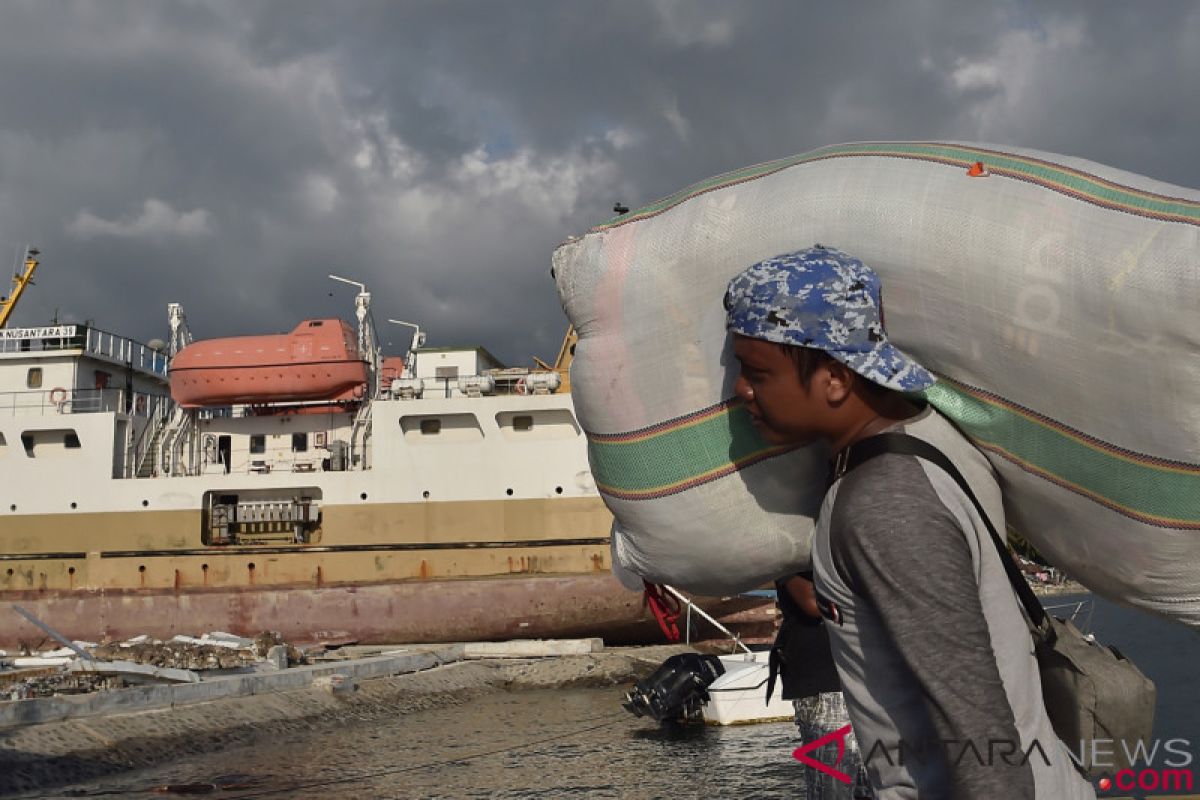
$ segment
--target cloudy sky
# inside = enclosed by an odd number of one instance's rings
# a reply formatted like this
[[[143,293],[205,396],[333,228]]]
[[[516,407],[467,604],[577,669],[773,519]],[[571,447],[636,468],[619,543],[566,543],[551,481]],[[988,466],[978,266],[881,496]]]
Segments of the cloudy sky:
[[[566,326],[548,272],[554,245],[610,217],[614,200],[635,207],[712,174],[842,141],[951,138],[1032,147],[1088,158],[1186,186],[1199,187],[1200,2],[858,2],[625,0],[476,2],[120,1],[1,0],[0,5],[0,255],[15,266],[26,243],[42,248],[44,262],[11,325],[84,320],[143,340],[165,336],[165,304],[181,300],[197,337],[287,330],[305,316],[352,316],[352,289],[327,280],[331,271],[366,282],[373,293],[376,317],[417,321],[429,330],[430,344],[483,343],[510,363],[553,357]],[[404,341],[395,327],[383,340]]]

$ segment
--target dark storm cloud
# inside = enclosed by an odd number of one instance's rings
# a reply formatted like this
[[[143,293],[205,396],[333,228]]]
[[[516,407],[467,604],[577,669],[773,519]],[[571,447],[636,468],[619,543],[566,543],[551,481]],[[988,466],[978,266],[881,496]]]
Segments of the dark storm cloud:
[[[42,246],[46,265],[16,315],[16,324],[40,324],[55,312],[146,338],[163,334],[166,301],[183,300],[198,336],[284,330],[306,315],[348,315],[352,291],[325,278],[332,271],[369,283],[378,315],[422,322],[434,342],[479,341],[512,361],[553,354],[564,325],[546,270],[555,244],[606,218],[615,199],[638,205],[712,174],[838,141],[901,138],[956,138],[1035,147],[1090,158],[1185,185],[1200,185],[1193,144],[1200,115],[1190,80],[1200,72],[1200,11],[1191,3],[1156,3],[1152,14],[1133,4],[1077,2],[969,7],[947,2],[829,4],[662,2],[296,3],[7,3],[0,7],[0,252],[14,260],[23,242]]]

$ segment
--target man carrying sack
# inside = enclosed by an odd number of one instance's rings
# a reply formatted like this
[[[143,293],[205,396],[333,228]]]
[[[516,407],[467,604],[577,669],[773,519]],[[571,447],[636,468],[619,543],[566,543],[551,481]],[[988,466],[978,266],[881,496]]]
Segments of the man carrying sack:
[[[735,388],[767,442],[797,444],[824,439],[834,453],[832,484],[821,507],[813,547],[815,586],[854,730],[878,800],[945,798],[1080,800],[1096,797],[1054,731],[1045,708],[1029,627],[983,517],[962,487],[942,469],[921,457],[885,451],[846,472],[852,446],[884,432],[901,433],[925,441],[953,462],[997,530],[1004,530],[1000,491],[988,461],[950,423],[912,394],[933,384],[935,377],[889,342],[883,324],[879,277],[859,260],[837,250],[819,246],[756,263],[731,281],[724,302],[741,370]]]

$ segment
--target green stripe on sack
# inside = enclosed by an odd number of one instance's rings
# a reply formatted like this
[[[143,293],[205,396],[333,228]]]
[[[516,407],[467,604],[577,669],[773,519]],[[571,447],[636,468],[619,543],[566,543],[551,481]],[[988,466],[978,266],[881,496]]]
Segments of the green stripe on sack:
[[[691,482],[702,482],[733,470],[737,465],[768,455],[776,449],[765,443],[751,423],[750,417],[743,406],[733,406],[694,424],[666,429],[660,433],[630,442],[589,440],[589,449],[593,474],[601,490],[609,494],[641,496],[656,493],[668,493]]]
[[[1136,190],[1075,169],[1030,157],[986,149],[934,143],[866,142],[825,147],[806,153],[733,171],[701,181],[669,196],[596,226],[595,231],[612,228],[661,213],[695,196],[724,187],[757,179],[800,164],[841,157],[883,157],[906,158],[965,166],[981,160],[991,173],[1028,181],[1091,203],[1148,217],[1200,225],[1200,203]]]
[[[1163,527],[1184,528],[1200,527],[1200,466],[1163,462],[1135,453],[1122,451],[1024,411],[997,398],[987,399],[957,388],[944,379],[925,392],[930,403],[951,420],[980,445],[1056,483],[1091,498],[1120,513]]]
[[[1121,514],[1160,527],[1200,530],[1200,466],[1169,462],[1115,448],[1009,402],[943,379],[924,393],[930,403],[967,433],[977,444],[1040,477],[1082,495]],[[743,406],[735,405],[696,422],[664,426],[663,431],[619,442],[607,437],[590,438],[589,445],[593,473],[601,492],[623,499],[649,499],[674,494],[718,479],[750,464],[787,450],[764,443]]]

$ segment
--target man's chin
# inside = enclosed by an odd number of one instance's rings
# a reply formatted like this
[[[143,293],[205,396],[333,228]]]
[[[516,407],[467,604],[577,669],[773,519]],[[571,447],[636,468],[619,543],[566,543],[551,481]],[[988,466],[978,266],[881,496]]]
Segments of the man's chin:
[[[765,425],[758,426],[758,434],[768,445],[785,445],[796,444],[796,438],[790,436],[785,433],[781,433],[773,428],[769,428]]]
[[[810,435],[798,435],[794,433],[786,433],[775,430],[764,425],[760,425],[757,429],[761,438],[768,444],[775,446],[803,446],[813,441],[814,437]]]

